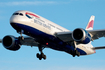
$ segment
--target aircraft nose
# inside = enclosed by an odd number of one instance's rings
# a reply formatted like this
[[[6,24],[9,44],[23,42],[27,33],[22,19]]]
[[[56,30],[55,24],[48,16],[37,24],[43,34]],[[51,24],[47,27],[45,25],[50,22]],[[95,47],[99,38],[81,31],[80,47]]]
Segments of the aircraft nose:
[[[16,23],[18,21],[18,17],[14,16],[11,16],[10,21],[10,23]]]

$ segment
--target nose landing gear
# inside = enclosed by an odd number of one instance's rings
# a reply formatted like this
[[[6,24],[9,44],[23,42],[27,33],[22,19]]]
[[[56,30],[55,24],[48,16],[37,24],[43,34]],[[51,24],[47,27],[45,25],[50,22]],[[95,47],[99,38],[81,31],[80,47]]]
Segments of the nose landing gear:
[[[16,32],[20,34],[19,39],[20,40],[24,40],[24,37],[21,35],[25,32],[23,30],[19,31]]]

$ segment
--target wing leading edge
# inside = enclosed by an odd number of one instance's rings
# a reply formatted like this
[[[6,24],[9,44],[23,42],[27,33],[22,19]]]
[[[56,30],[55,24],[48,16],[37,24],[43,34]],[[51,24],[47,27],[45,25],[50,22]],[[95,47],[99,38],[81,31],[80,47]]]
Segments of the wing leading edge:
[[[89,32],[92,38],[92,41],[98,39],[102,37],[105,37],[105,29],[101,30],[87,30],[88,34]],[[55,34],[55,35],[63,41],[65,42],[72,41],[73,41],[72,34],[72,32],[68,31],[70,32],[59,32]]]
[[[33,46],[38,46],[39,43],[35,41],[35,39],[31,37],[25,37],[23,38],[25,39],[20,41],[22,45]]]
[[[95,40],[100,38],[101,37],[105,37],[105,29],[101,30],[92,30],[88,31],[90,34],[92,38],[92,40]]]
[[[72,34],[73,33],[69,31],[67,32],[60,32],[54,33],[56,34],[54,35],[60,39],[65,42],[72,41],[73,41]]]
[[[34,40],[34,38],[28,37],[24,37],[24,40],[20,40],[21,45],[34,46],[38,46],[39,43]],[[2,43],[2,40],[0,38],[0,43]]]

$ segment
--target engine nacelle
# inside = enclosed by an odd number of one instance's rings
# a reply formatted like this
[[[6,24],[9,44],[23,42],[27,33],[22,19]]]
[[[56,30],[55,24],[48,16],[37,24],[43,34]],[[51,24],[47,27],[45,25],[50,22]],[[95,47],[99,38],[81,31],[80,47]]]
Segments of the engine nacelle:
[[[85,44],[87,44],[91,41],[91,37],[89,33],[84,29],[80,28],[78,28],[74,30],[72,34],[72,38],[77,42]]]
[[[19,38],[13,37],[15,36],[7,35],[9,36],[5,36],[2,41],[3,46],[7,49],[10,50],[15,51],[20,49],[20,43],[18,39]]]

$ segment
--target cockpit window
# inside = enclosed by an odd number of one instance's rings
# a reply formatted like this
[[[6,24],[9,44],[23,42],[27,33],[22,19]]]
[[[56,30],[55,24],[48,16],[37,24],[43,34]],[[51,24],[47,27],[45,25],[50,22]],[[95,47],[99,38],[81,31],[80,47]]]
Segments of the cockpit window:
[[[15,13],[12,15],[18,15],[20,13]]]
[[[15,13],[12,15],[19,15],[23,16],[23,14],[21,13]]]
[[[23,16],[22,12],[21,14],[20,12],[19,15]]]

